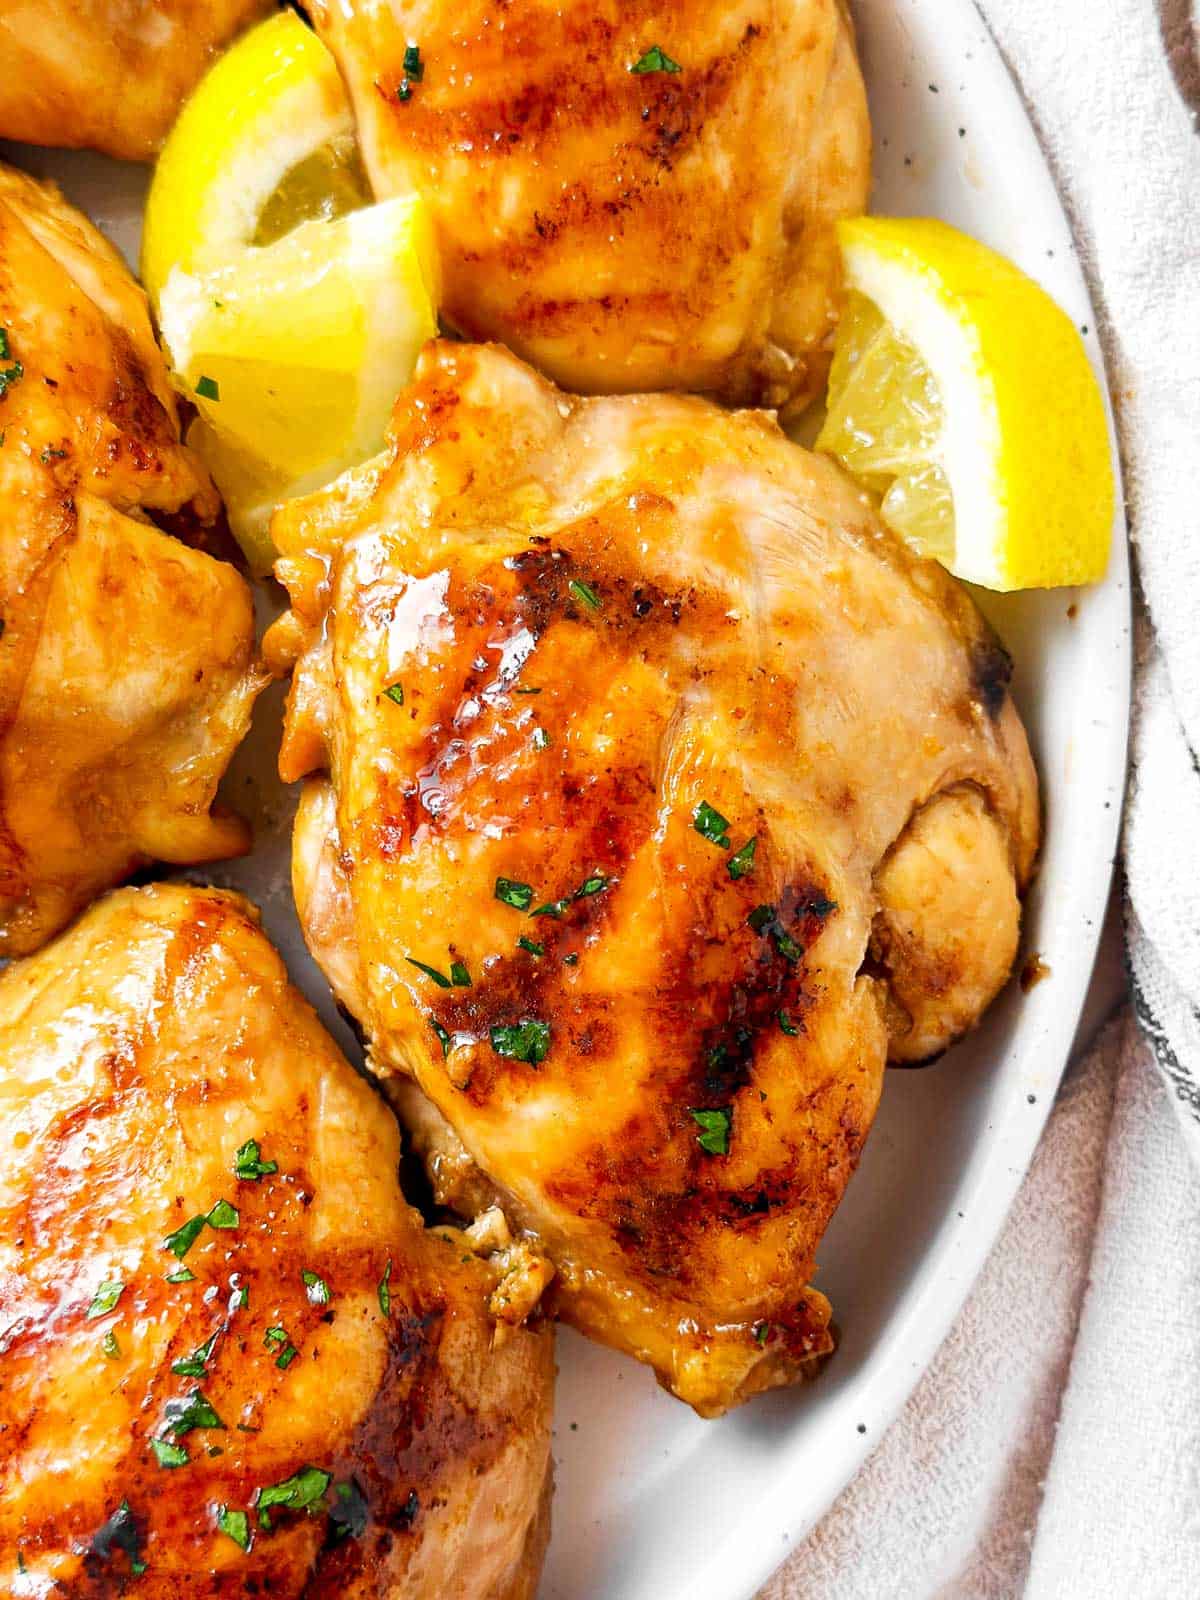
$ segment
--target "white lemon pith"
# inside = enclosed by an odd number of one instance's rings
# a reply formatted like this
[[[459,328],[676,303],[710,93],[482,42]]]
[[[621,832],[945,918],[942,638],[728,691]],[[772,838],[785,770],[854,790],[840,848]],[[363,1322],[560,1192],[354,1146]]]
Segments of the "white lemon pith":
[[[380,449],[394,397],[408,380],[422,344],[437,332],[438,259],[428,209],[415,194],[370,205],[357,163],[350,112],[331,55],[295,14],[288,11],[250,31],[207,75],[177,122],[161,157],[148,199],[142,269],[178,383],[200,412],[187,437],[205,460],[226,501],[230,524],[255,569],[267,570],[274,556],[267,530],[271,513],[282,500],[311,491]]]
[[[827,418],[817,442],[880,498],[883,518],[919,553],[935,557],[964,579],[999,590],[1079,584],[1102,578],[1109,557],[1114,493],[1108,430],[1101,392],[1075,326],[1042,289],[1001,256],[947,225],[933,220],[862,218],[838,224],[848,294],[830,378]]]

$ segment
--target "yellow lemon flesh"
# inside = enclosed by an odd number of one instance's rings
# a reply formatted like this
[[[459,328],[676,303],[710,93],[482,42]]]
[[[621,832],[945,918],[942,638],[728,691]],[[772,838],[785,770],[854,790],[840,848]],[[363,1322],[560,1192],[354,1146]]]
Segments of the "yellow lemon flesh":
[[[274,556],[267,528],[275,505],[312,490],[380,449],[394,397],[410,376],[420,346],[436,332],[437,259],[429,213],[417,195],[370,205],[353,138],[351,115],[331,55],[295,14],[287,11],[256,27],[213,67],[185,107],[159,160],[148,201],[143,238],[143,272],[177,381],[199,410],[187,439],[203,456],[225,498],[230,523],[255,570],[267,570]]]
[[[1004,258],[942,222],[919,219],[859,218],[838,224],[847,292],[829,383],[827,414],[816,447],[834,456],[879,499],[883,519],[917,552],[936,558],[963,580],[999,590],[1081,584],[1102,578],[1109,556],[1114,498],[1109,436],[1102,394],[1075,326],[1043,290]]]

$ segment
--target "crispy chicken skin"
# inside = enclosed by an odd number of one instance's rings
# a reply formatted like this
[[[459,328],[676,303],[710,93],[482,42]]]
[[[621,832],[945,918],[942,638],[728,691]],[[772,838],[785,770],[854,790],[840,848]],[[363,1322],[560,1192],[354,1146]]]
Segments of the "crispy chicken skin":
[[[728,401],[799,409],[823,383],[838,306],[839,268],[833,221],[865,209],[869,178],[869,123],[850,21],[842,0],[698,0],[667,6],[633,5],[624,0],[316,0],[313,19],[338,58],[353,98],[366,165],[378,194],[419,190],[433,209],[442,248],[445,318],[468,337],[500,340],[567,387],[587,394],[667,389],[714,392]],[[630,71],[656,44],[680,70]],[[421,77],[406,69],[405,51],[416,40]]]
[[[876,1107],[890,1043],[904,1060],[939,1047],[973,1021],[1007,977],[1038,836],[1037,785],[1022,727],[1007,691],[1008,661],[963,591],[937,566],[909,558],[835,466],[791,444],[769,417],[669,395],[572,400],[497,347],[429,346],[394,412],[390,448],[372,463],[276,515],[277,571],[293,601],[265,646],[279,669],[296,662],[280,768],[286,780],[313,773],[297,826],[294,883],[310,945],[369,1037],[375,1069],[412,1078],[435,1108],[418,1133],[445,1196],[479,1195],[462,1163],[473,1162],[510,1217],[557,1266],[557,1305],[581,1329],[652,1364],[664,1383],[706,1416],[805,1374],[832,1346],[829,1303],[810,1283],[817,1245],[858,1158]]]
[[[152,858],[184,864],[235,855],[248,847],[248,833],[239,820],[209,813],[218,782],[246,727],[263,675],[253,661],[253,616],[250,589],[234,569],[159,529],[150,518],[198,529],[218,515],[219,501],[199,461],[183,446],[164,361],[153,338],[144,296],[111,246],[50,187],[0,167],[0,318],[6,353],[0,361],[0,619],[0,957],[27,952],[49,937],[92,897]]]
[[[35,0],[0,0],[0,47],[6,67],[0,78],[0,137],[43,145],[92,148],[113,156],[133,160],[152,160],[187,96],[218,52],[249,22],[272,9],[271,0]]]
[[[165,885],[113,893],[56,942],[0,976],[0,1276],[0,1594],[199,1599],[247,1594],[414,1600],[530,1600],[546,1540],[553,1357],[551,1325],[496,1333],[487,1308],[501,1274],[455,1231],[428,1232],[398,1188],[399,1133],[393,1117],[335,1049],[240,898],[216,891]],[[264,1506],[255,1494],[300,1474],[313,1504]],[[208,1214],[189,1249],[177,1231]]]

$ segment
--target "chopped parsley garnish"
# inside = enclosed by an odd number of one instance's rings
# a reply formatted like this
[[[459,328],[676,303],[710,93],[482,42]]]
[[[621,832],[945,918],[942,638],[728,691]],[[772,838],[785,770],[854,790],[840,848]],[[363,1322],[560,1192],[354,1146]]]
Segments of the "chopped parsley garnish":
[[[385,1318],[390,1316],[391,1297],[390,1292],[390,1281],[392,1273],[392,1261],[390,1257],[386,1264],[384,1272],[378,1284],[378,1297],[380,1308]]]
[[[693,828],[705,839],[722,849],[727,849],[731,846],[728,837],[729,821],[704,800],[696,808],[693,814]]]
[[[614,880],[602,874],[593,874],[586,879],[573,893],[558,900],[546,903],[530,912],[533,917],[549,916],[559,920],[573,902],[599,894],[610,886]]]
[[[299,1353],[284,1328],[279,1326],[274,1326],[266,1330],[264,1337],[265,1347],[272,1348],[284,1347],[279,1351],[275,1364],[279,1369],[286,1370]]]
[[[186,1448],[161,1439],[152,1439],[149,1445],[160,1467],[169,1468],[178,1468],[189,1463],[190,1457]]]
[[[275,1363],[276,1367],[285,1371],[297,1357],[298,1351],[294,1345],[289,1343],[279,1354]]]
[[[662,72],[674,74],[681,71],[680,65],[667,55],[659,45],[655,44],[644,53],[639,60],[628,68],[629,72],[636,75],[644,75]]]
[[[421,59],[419,46],[415,44],[408,44],[403,55],[402,66],[404,75],[397,89],[397,99],[403,102],[409,101],[412,94],[412,84],[422,82],[424,74],[424,64]]]
[[[125,1285],[117,1281],[105,1281],[100,1284],[86,1312],[87,1319],[92,1320],[107,1314],[115,1308],[124,1291]]]
[[[544,953],[545,948],[543,944],[529,939],[524,936],[520,936],[517,941],[518,947],[536,957],[541,957]]]
[[[441,1045],[443,1058],[447,1059],[452,1042],[451,1036],[436,1018],[429,1017],[430,1024]]]
[[[24,376],[24,369],[22,363],[15,360],[9,367],[0,369],[0,398],[4,397],[10,387]]]
[[[539,751],[543,751],[549,748],[552,741],[549,732],[543,727],[539,726],[534,730],[532,741],[535,749]]]
[[[428,976],[441,988],[448,989],[452,987],[451,979],[435,968],[415,958],[405,957],[406,962],[417,968]]]
[[[754,1335],[756,1343],[761,1346],[765,1346],[770,1332],[770,1324],[765,1321],[761,1321],[756,1327],[754,1331]]]
[[[747,922],[753,931],[761,934],[774,921],[776,913],[776,906],[762,904],[754,908],[747,918]]]
[[[226,1200],[222,1198],[217,1201],[204,1220],[213,1228],[220,1230],[228,1230],[236,1228],[239,1224],[240,1218],[238,1210]]]
[[[176,1397],[166,1401],[162,1433],[172,1435],[177,1439],[196,1429],[224,1429],[225,1425],[201,1390],[195,1389],[185,1398]]]
[[[597,874],[587,878],[575,892],[572,898],[576,900],[593,896],[601,892],[608,887],[610,880],[604,875]]]
[[[93,1537],[92,1542],[92,1552],[105,1562],[109,1560],[114,1548],[121,1550],[128,1556],[133,1575],[140,1576],[146,1571],[146,1564],[139,1555],[142,1536],[139,1532],[128,1501],[124,1499]]]
[[[403,685],[399,682],[395,682],[383,690],[385,696],[394,703],[400,706],[404,705],[405,701]]]
[[[219,401],[220,397],[219,385],[217,381],[211,377],[202,375],[198,380],[195,387],[195,393],[200,397],[214,401]]]
[[[724,1107],[716,1109],[699,1109],[689,1108],[689,1113],[701,1130],[697,1136],[697,1143],[702,1150],[711,1155],[728,1155],[732,1120],[732,1107]]]
[[[777,907],[770,905],[760,905],[751,912],[746,921],[753,931],[761,935],[769,935],[774,941],[778,953],[790,963],[798,963],[804,955],[804,949],[783,927],[778,920]]]
[[[207,1365],[219,1335],[215,1332],[206,1343],[199,1347],[190,1355],[172,1364],[171,1371],[176,1375],[188,1377],[205,1377],[208,1373]]]
[[[64,449],[58,449],[49,447],[45,447],[40,453],[40,459],[42,463],[48,465],[53,461],[59,459],[65,459],[68,452]]]
[[[331,1481],[331,1474],[308,1464],[290,1478],[259,1490],[256,1504],[260,1526],[265,1529],[271,1529],[271,1520],[268,1514],[269,1508],[276,1506],[313,1512],[318,1510]]]
[[[244,1510],[232,1510],[222,1504],[218,1507],[216,1521],[219,1531],[229,1537],[245,1552],[250,1551],[251,1537],[248,1517]]]
[[[490,1041],[495,1052],[500,1056],[537,1065],[545,1058],[549,1051],[551,1030],[549,1024],[535,1019],[525,1019],[517,1025],[493,1026],[490,1030]]]
[[[467,968],[463,962],[455,961],[451,963],[450,973],[452,984],[456,987],[471,987],[471,979]]]
[[[278,1346],[288,1342],[288,1336],[286,1330],[281,1326],[272,1326],[265,1330],[264,1337],[264,1344],[269,1348]]]
[[[332,1536],[335,1543],[346,1537],[360,1538],[365,1532],[369,1521],[369,1504],[356,1480],[335,1484],[329,1511],[329,1519],[332,1526]]]
[[[772,931],[776,946],[780,954],[786,960],[793,963],[799,962],[802,958],[804,953],[803,947],[796,942],[782,927],[777,927]]]
[[[249,1139],[236,1151],[234,1170],[235,1176],[241,1181],[254,1182],[267,1175],[272,1175],[278,1171],[278,1164],[274,1161],[262,1161],[259,1143],[253,1139]]]
[[[120,1359],[121,1351],[116,1333],[110,1329],[104,1335],[102,1341],[102,1350],[105,1357],[110,1360]]]
[[[730,878],[738,880],[750,874],[753,868],[757,841],[756,837],[752,837],[727,861],[727,868]]]
[[[315,1272],[305,1269],[302,1273],[302,1280],[305,1286],[307,1299],[311,1305],[322,1306],[329,1304],[331,1293],[327,1282]]]
[[[559,919],[570,905],[571,897],[565,897],[559,900],[542,904],[533,910],[529,915],[536,917],[548,916]]]
[[[172,1284],[178,1284],[193,1281],[195,1280],[195,1274],[190,1269],[185,1266],[166,1275],[165,1281]]]
[[[0,360],[6,360],[10,358],[11,352],[7,329],[0,327]]]
[[[579,579],[571,579],[568,586],[571,594],[591,610],[596,611],[600,609],[602,604],[601,598],[597,591],[588,584]]]
[[[494,898],[511,907],[520,911],[527,911],[532,904],[533,894],[532,886],[523,882],[502,877],[498,877],[495,882],[494,891]]]
[[[799,1035],[801,1031],[791,1020],[786,1010],[780,1010],[777,1015],[778,1023],[781,1031],[786,1035],[795,1037]]]
[[[163,1241],[163,1246],[181,1259],[186,1255],[204,1227],[207,1219],[203,1214],[191,1218]]]
[[[234,1289],[229,1301],[229,1312],[248,1307],[249,1303],[249,1289],[247,1285],[240,1285]]]

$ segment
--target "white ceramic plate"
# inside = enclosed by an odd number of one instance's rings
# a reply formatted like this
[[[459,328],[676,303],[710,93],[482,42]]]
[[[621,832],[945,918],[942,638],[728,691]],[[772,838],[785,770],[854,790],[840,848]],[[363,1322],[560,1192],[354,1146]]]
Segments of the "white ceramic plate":
[[[933,1068],[891,1074],[860,1170],[820,1252],[822,1285],[844,1334],[836,1357],[810,1388],[766,1396],[719,1422],[704,1423],[657,1389],[648,1371],[565,1332],[561,1337],[554,1528],[542,1600],[747,1600],[839,1492],[896,1414],[947,1332],[998,1231],[1032,1153],[1067,1057],[1089,977],[1108,888],[1123,788],[1130,660],[1128,573],[1123,519],[1118,518],[1110,576],[1097,590],[981,600],[1017,660],[1015,693],[1029,728],[1043,781],[1048,828],[1041,874],[1027,906],[1025,949],[1040,952],[1052,975],[1025,997],[1012,985],[974,1035]],[[1046,287],[1081,325],[1098,365],[1094,320],[1064,215],[1046,164],[1004,64],[970,0],[855,0],[876,142],[875,210],[943,217],[1007,253]],[[291,801],[272,776],[281,693],[263,699],[251,741],[231,773],[232,798],[258,823],[259,847],[251,860],[213,875],[256,899],[295,976],[352,1050],[299,938],[288,889],[287,840]],[[20,149],[11,153],[20,164],[55,177],[135,259],[145,174],[94,158]]]

